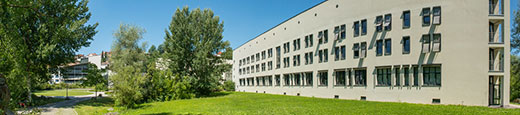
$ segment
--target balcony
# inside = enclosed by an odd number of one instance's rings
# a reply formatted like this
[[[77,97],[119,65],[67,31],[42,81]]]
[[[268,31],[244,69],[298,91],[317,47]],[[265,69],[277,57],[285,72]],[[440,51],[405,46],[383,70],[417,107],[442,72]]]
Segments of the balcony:
[[[489,0],[489,15],[492,16],[503,16],[503,0]]]
[[[489,51],[489,71],[492,72],[503,72],[504,70],[504,54],[504,49],[502,48],[490,48]]]
[[[490,21],[489,26],[489,43],[492,44],[502,44],[504,43],[503,28],[503,21]]]

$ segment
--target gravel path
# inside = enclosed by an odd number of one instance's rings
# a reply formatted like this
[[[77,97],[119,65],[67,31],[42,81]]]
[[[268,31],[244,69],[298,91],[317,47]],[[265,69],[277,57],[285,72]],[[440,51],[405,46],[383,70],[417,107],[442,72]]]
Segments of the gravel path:
[[[90,99],[96,95],[92,94],[91,95],[77,96],[69,96],[69,99],[71,100],[60,101],[62,102],[53,103],[38,107],[41,111],[40,115],[77,115],[77,113],[74,109],[74,105],[76,105],[76,103]],[[98,92],[98,95],[101,94],[105,97],[108,96],[102,92]],[[64,98],[66,97],[60,96],[52,96],[50,97],[59,98]]]

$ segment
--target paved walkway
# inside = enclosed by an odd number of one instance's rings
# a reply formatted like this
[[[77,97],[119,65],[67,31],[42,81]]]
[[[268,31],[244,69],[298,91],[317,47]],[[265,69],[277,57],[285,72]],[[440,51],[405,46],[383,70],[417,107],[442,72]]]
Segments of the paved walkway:
[[[74,105],[76,105],[76,103],[90,99],[96,96],[95,94],[90,94],[92,95],[76,96],[69,96],[69,99],[71,100],[60,101],[62,102],[53,103],[38,107],[41,111],[40,115],[77,115],[77,113],[74,109]],[[50,96],[48,97],[61,98],[66,98],[63,96]],[[98,95],[101,94],[105,97],[108,96],[102,92],[98,92]]]

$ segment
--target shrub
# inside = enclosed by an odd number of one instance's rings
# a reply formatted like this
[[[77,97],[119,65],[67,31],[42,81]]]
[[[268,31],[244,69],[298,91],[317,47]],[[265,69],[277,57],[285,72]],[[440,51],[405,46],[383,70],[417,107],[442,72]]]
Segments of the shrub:
[[[225,81],[223,86],[224,90],[229,91],[235,91],[235,83],[232,81]]]

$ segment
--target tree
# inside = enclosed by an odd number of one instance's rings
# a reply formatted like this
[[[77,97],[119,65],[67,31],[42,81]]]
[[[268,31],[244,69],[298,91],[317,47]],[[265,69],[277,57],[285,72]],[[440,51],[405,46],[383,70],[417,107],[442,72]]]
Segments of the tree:
[[[103,73],[106,71],[103,69],[98,69],[98,67],[94,64],[90,63],[86,66],[89,67],[85,70],[82,71],[87,74],[83,80],[82,85],[85,86],[91,87],[93,86],[95,90],[95,96],[97,96],[97,91],[100,90],[104,89],[108,83],[107,81],[102,74]]]
[[[514,53],[518,53],[520,48],[520,17],[520,12],[517,10],[513,12],[514,19],[513,20],[512,19],[513,23],[511,30],[511,40],[510,45],[511,43],[511,49]]]
[[[113,88],[115,101],[117,105],[122,105],[128,107],[133,107],[140,102],[143,96],[144,89],[142,86],[146,79],[144,73],[146,70],[144,66],[146,66],[145,63],[146,58],[145,55],[145,43],[141,46],[138,45],[138,41],[142,39],[142,35],[145,31],[138,27],[133,25],[121,24],[118,30],[114,34],[115,40],[112,46],[112,55],[110,59],[112,64],[110,69],[115,73],[110,79],[113,83]]]
[[[11,64],[11,68],[0,73],[7,76],[9,87],[14,90],[11,91],[12,103],[16,103],[22,100],[27,100],[32,103],[31,94],[32,84],[47,82],[50,78],[49,73],[56,71],[57,66],[73,61],[75,53],[82,47],[88,46],[96,33],[95,29],[98,24],[86,24],[91,15],[88,11],[87,0],[37,0],[0,0],[0,53],[10,53],[4,59],[9,60]],[[26,93],[19,92],[20,89],[26,90]],[[25,81],[22,86],[19,81]],[[26,99],[18,96],[26,96]],[[20,79],[23,75],[25,79]]]
[[[208,9],[203,10],[197,9],[190,11],[188,7],[185,7],[181,9],[177,9],[173,16],[170,24],[166,33],[165,42],[163,43],[164,47],[165,57],[170,60],[169,68],[175,75],[192,77],[194,81],[193,87],[198,96],[207,95],[216,90],[219,83],[218,80],[222,73],[222,70],[230,69],[228,64],[223,64],[224,60],[231,59],[232,50],[229,46],[229,41],[222,41],[223,23],[220,21],[218,16],[214,16],[213,12]],[[220,51],[222,54],[218,55]]]

